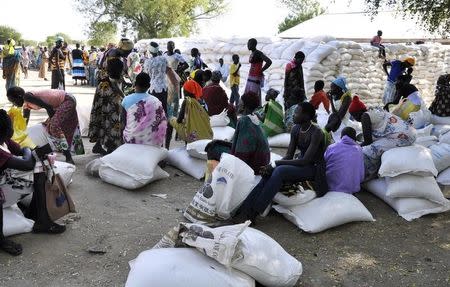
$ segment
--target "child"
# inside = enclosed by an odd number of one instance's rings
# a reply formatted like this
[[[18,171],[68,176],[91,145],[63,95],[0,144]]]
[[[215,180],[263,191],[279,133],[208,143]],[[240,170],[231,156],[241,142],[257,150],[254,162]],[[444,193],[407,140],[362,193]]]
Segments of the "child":
[[[385,47],[386,46],[382,45],[382,39],[381,37],[383,33],[380,29],[377,33],[377,36],[374,36],[371,41],[370,44],[375,47],[378,47],[379,49],[379,58],[385,59],[386,57]]]
[[[310,101],[310,102],[314,107],[317,110],[322,102],[323,105],[328,114],[330,114],[330,102],[326,94],[323,89],[324,87],[324,81],[320,80],[315,82],[314,88],[315,92]]]
[[[230,67],[230,82],[231,92],[230,103],[235,105],[235,107],[237,107],[239,103],[239,99],[240,97],[239,93],[240,77],[239,71],[241,67],[239,56],[235,53],[232,57],[233,64]]]

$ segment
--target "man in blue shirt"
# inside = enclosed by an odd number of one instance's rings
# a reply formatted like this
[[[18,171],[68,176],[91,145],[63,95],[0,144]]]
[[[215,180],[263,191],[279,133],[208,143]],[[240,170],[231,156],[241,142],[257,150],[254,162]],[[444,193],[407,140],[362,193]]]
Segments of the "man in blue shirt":
[[[383,65],[383,68],[388,78],[387,79],[386,86],[384,91],[383,100],[383,105],[388,103],[393,102],[396,94],[396,89],[395,85],[397,78],[405,72],[409,68],[415,65],[415,59],[411,57],[408,57],[403,61],[396,60],[389,62],[386,61]],[[392,67],[388,73],[388,67]]]

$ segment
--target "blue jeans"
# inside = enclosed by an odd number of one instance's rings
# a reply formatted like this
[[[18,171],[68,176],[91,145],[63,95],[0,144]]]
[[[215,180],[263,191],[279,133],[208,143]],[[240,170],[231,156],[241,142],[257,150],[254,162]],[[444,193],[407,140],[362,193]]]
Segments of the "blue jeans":
[[[95,75],[96,69],[95,67],[89,67],[89,84],[94,87],[98,84],[96,84],[96,79]]]
[[[239,92],[239,86],[237,85],[233,85],[231,88],[231,90],[230,103],[235,105],[235,107],[238,107],[240,97]]]
[[[284,183],[295,183],[305,181],[311,181],[315,179],[316,171],[316,167],[312,165],[302,166],[282,165],[275,168],[270,178],[263,178],[248,196],[242,205],[240,210],[248,214],[256,213],[261,214],[263,213],[274,197],[279,191],[283,184]]]

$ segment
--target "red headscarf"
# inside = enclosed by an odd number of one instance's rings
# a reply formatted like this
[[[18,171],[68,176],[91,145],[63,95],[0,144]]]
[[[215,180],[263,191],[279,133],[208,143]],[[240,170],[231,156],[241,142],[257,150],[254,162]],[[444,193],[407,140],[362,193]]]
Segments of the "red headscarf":
[[[363,111],[366,111],[367,109],[364,103],[361,101],[360,100],[358,96],[354,96],[351,103],[349,107],[349,112],[352,113]]]
[[[192,80],[187,80],[183,86],[183,87],[186,91],[194,95],[197,100],[199,100],[202,96],[202,87],[196,81]]]

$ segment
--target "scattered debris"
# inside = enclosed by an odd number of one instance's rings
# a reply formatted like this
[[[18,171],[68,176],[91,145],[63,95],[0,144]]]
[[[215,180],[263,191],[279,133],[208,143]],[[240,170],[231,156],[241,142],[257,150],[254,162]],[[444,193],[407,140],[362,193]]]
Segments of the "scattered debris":
[[[149,196],[156,197],[164,199],[167,199],[167,194],[152,194]]]

